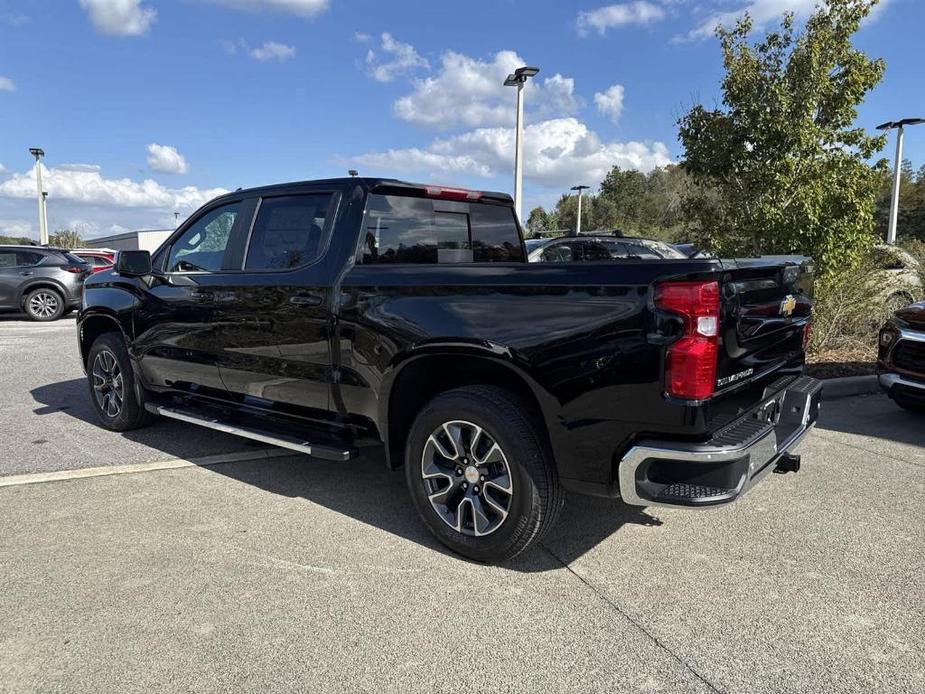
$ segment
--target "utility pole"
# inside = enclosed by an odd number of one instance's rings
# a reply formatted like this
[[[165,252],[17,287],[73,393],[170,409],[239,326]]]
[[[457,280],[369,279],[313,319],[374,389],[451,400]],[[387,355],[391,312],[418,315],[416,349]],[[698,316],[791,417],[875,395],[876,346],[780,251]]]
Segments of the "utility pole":
[[[577,207],[577,216],[575,236],[579,236],[581,232],[581,223],[582,201],[582,191],[590,187],[586,185],[577,185],[570,188],[572,189],[570,190],[577,191],[578,196]]]
[[[45,201],[47,194],[44,190],[42,176],[41,159],[45,154],[42,148],[30,148],[29,151],[35,158],[35,171],[37,186],[38,208],[39,236],[39,244],[43,246],[49,244],[47,225],[47,210]]]
[[[516,215],[519,221],[522,217],[522,188],[523,166],[523,89],[528,78],[533,77],[539,72],[539,68],[524,66],[517,69],[505,79],[503,86],[513,86],[517,88],[515,132],[514,201]]]

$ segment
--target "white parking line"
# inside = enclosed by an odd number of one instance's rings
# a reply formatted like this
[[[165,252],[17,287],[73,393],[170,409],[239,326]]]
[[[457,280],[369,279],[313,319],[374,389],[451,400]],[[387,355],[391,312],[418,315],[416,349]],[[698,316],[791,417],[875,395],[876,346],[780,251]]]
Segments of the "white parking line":
[[[288,450],[274,448],[252,451],[246,451],[187,459],[181,458],[156,462],[99,467],[5,476],[0,476],[0,487],[16,486],[104,476],[146,472],[159,470],[208,466],[236,462],[252,461],[299,455]]]

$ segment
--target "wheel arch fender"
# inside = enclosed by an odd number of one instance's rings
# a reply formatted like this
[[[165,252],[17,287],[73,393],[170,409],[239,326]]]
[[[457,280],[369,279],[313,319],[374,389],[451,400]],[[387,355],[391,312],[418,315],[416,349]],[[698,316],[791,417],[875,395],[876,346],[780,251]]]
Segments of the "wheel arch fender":
[[[45,288],[54,290],[60,294],[64,301],[67,297],[67,291],[61,283],[53,278],[40,277],[31,279],[18,288],[17,299],[16,304],[23,307],[26,296],[31,292],[37,289]]]
[[[80,314],[78,325],[78,341],[82,365],[86,372],[87,360],[90,349],[94,341],[101,335],[108,332],[118,332],[125,341],[127,348],[131,345],[128,331],[121,318],[114,312],[99,308],[92,308]]]
[[[417,414],[434,396],[453,388],[481,383],[501,386],[513,392],[526,402],[543,424],[548,439],[551,424],[555,419],[559,403],[531,374],[527,369],[516,362],[509,349],[495,345],[461,343],[431,344],[415,349],[396,362],[383,379],[380,393],[377,422],[385,450],[387,466],[392,469],[400,467],[404,462],[407,435]]]

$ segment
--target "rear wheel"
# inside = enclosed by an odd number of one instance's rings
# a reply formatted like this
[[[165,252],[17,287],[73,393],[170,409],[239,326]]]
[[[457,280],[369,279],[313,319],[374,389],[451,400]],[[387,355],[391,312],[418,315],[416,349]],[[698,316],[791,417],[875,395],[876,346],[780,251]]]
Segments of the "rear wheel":
[[[142,427],[150,422],[153,416],[144,409],[144,391],[134,377],[134,371],[122,336],[116,333],[103,333],[93,343],[87,357],[87,374],[91,399],[103,426],[114,431],[126,431]]]
[[[540,539],[554,522],[562,505],[563,497],[551,453],[540,423],[529,412],[525,404],[509,391],[492,386],[471,386],[452,390],[437,396],[418,414],[409,435],[406,453],[406,480],[415,506],[431,532],[444,544],[458,553],[478,561],[495,562],[512,558]]]
[[[23,307],[25,312],[29,318],[35,321],[53,321],[61,317],[64,311],[64,301],[62,296],[57,290],[41,287],[30,292],[25,296]]]

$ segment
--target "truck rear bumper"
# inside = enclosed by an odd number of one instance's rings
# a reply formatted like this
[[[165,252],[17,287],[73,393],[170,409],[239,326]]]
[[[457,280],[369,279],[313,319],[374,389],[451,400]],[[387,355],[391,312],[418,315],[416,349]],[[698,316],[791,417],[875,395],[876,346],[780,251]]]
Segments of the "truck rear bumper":
[[[742,495],[777,467],[779,460],[797,445],[817,421],[822,387],[818,380],[802,376],[782,391],[765,401],[749,414],[716,433],[710,441],[703,443],[691,443],[649,440],[641,441],[627,452],[618,465],[620,495],[625,503],[639,506],[704,507],[729,503]]]

